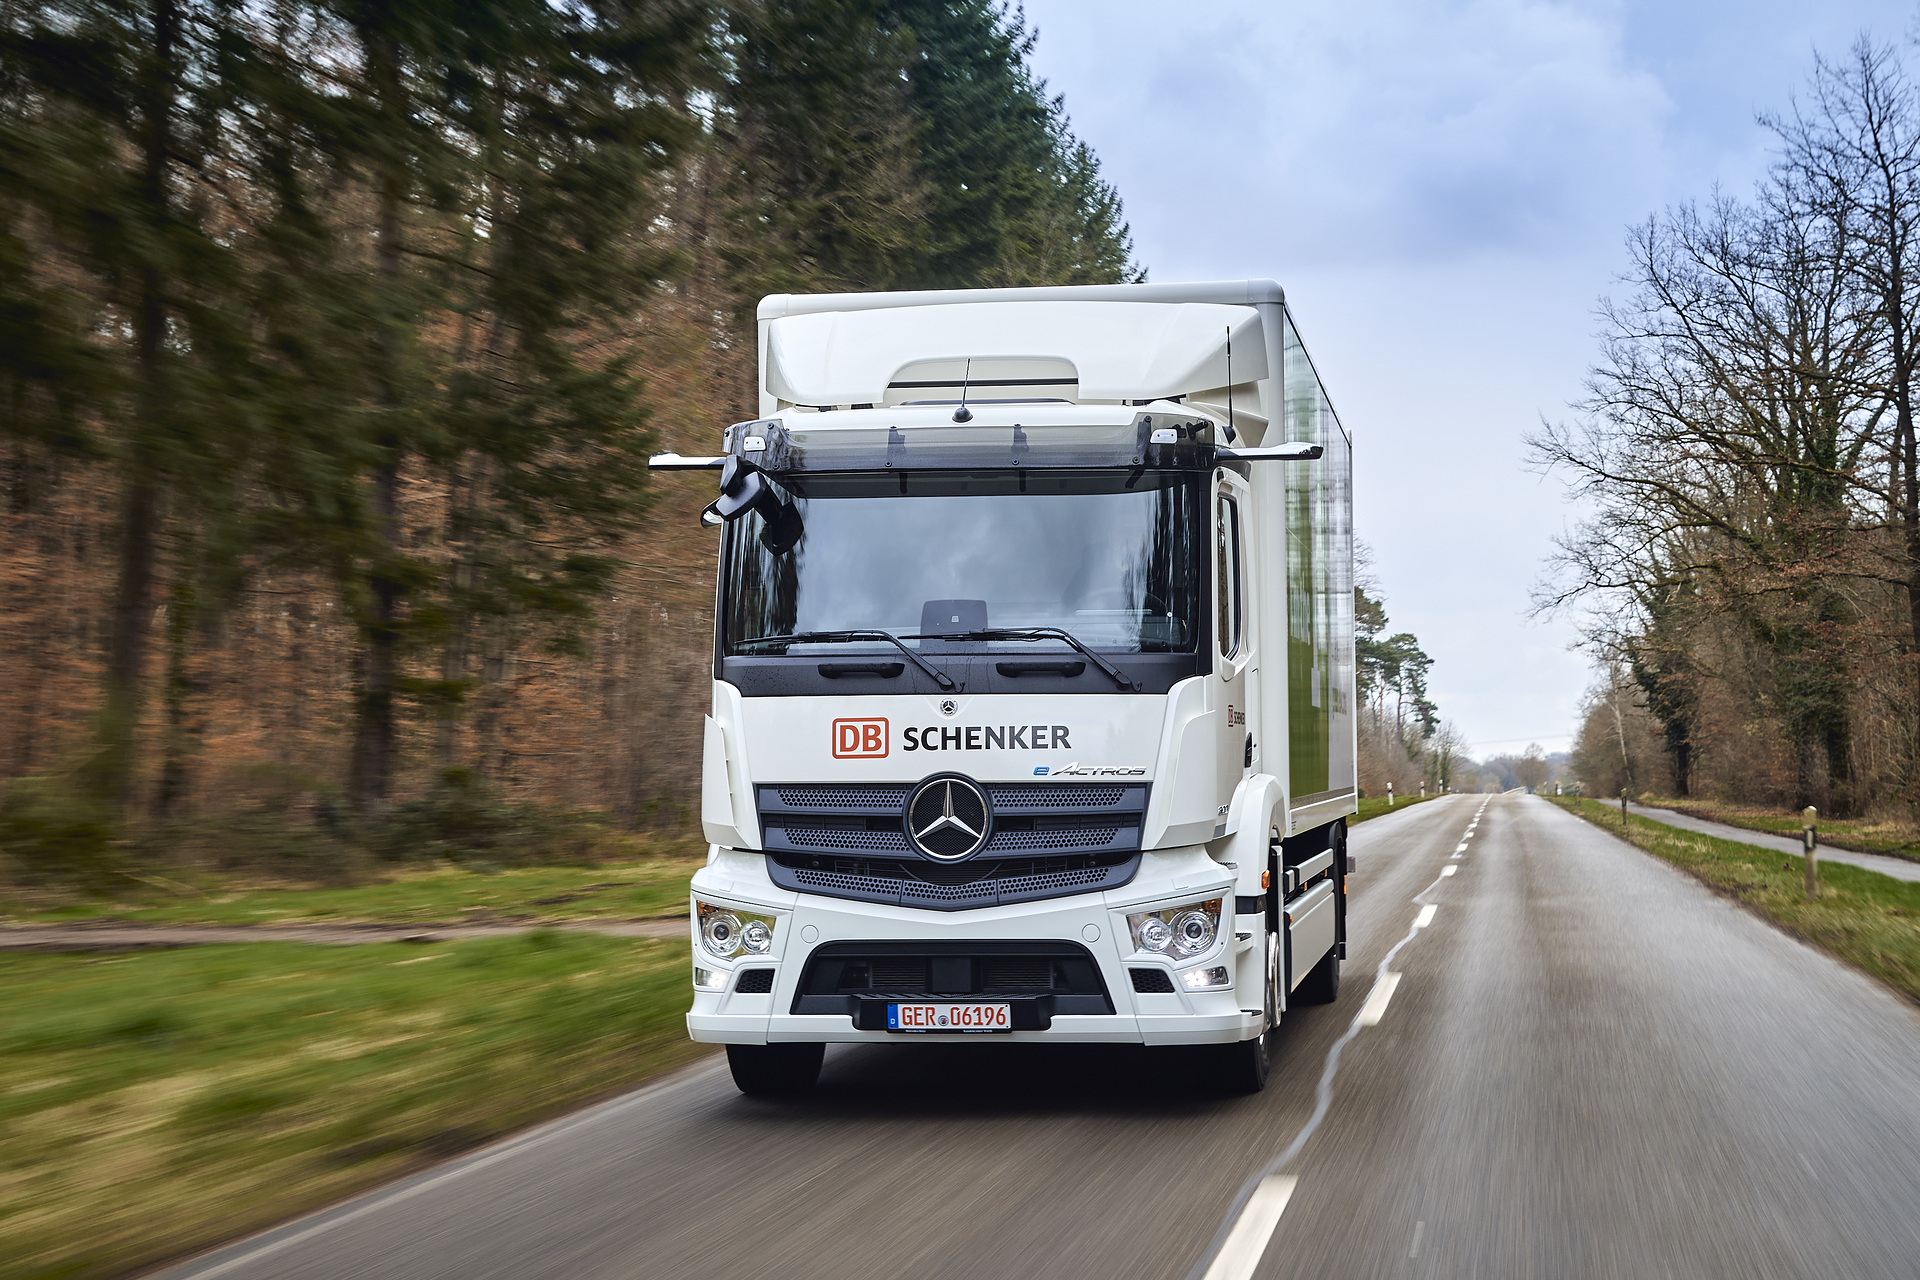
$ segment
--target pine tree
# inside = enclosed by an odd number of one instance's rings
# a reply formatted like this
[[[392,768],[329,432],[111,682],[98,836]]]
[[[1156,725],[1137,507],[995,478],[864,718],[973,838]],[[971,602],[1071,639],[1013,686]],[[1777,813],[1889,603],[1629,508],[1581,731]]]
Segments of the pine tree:
[[[1131,241],[1116,192],[1099,177],[1097,158],[1072,133],[1062,98],[1050,96],[1027,64],[1037,35],[1026,27],[1023,14],[993,0],[886,0],[885,21],[915,46],[909,72],[911,103],[926,132],[916,169],[928,192],[928,246],[907,280],[909,287],[981,287],[1048,284],[1111,283],[1145,278],[1131,260]]]
[[[917,164],[921,128],[908,104],[905,78],[912,46],[882,23],[882,0],[749,0],[731,11],[729,30],[733,69],[721,98],[718,128],[729,188],[729,216],[721,251],[736,298],[737,323],[750,327],[753,304],[765,293],[888,289],[905,284],[924,249],[926,192]]]
[[[56,407],[38,423],[66,423],[64,442],[79,444],[69,393],[82,365],[112,363],[88,407],[100,428],[99,451],[112,460],[122,494],[97,751],[86,771],[87,790],[96,800],[122,807],[131,799],[134,753],[168,505],[190,507],[216,490],[249,429],[253,355],[234,298],[243,271],[233,237],[223,234],[220,179],[227,160],[224,123],[233,116],[241,82],[231,41],[237,10],[219,0],[72,0],[6,11],[3,29],[6,103],[0,181],[11,193],[17,246],[20,213],[29,209],[45,256],[62,255],[82,269],[61,280],[10,250],[4,274],[10,307],[37,335],[7,358],[19,390],[23,370]],[[61,318],[80,315],[107,343],[80,356]],[[10,434],[34,431],[31,415],[9,421]]]

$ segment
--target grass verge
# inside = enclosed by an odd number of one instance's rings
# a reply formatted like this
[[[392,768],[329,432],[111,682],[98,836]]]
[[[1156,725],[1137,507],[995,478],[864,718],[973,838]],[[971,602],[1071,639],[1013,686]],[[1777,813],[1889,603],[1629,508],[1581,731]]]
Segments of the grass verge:
[[[1390,810],[1386,797],[1366,797],[1358,801],[1358,812],[1348,819],[1349,825],[1401,810],[1416,804],[1440,797],[1436,794],[1427,796],[1396,797]]]
[[[0,1275],[12,1280],[115,1275],[276,1222],[656,1074],[701,1052],[686,1039],[682,1016],[690,1003],[685,944],[536,930],[523,935],[432,946],[396,943],[337,948],[290,944],[232,944],[105,958],[30,955],[0,957],[6,1011],[0,1021]]]
[[[1920,1000],[1920,883],[1905,882],[1841,863],[1820,863],[1818,900],[1810,903],[1804,899],[1802,862],[1754,846],[1693,833],[1633,815],[1623,827],[1617,807],[1592,799],[1548,797],[1551,801],[1689,873],[1795,935],[1877,977],[1915,1000]]]
[[[1859,820],[1838,820],[1822,818],[1819,823],[1820,842],[1851,851],[1874,853],[1920,861],[1920,843],[1910,829],[1890,823]],[[1641,797],[1636,802],[1649,807],[1666,808],[1700,819],[1798,839],[1803,829],[1799,815],[1721,805],[1697,800]]]
[[[110,898],[0,886],[0,924],[57,923],[107,919],[155,925],[236,925],[368,922],[411,924],[446,923],[541,923],[596,918],[628,919],[686,912],[687,881],[704,860],[705,845],[667,847],[652,856],[589,866],[544,866],[489,871],[445,863],[392,870],[378,883],[336,888],[298,887],[211,873],[155,875]]]

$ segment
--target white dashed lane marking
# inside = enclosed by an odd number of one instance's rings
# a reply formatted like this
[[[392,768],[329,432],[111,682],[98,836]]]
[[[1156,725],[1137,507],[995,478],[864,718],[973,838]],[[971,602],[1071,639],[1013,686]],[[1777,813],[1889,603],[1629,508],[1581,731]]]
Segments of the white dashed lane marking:
[[[1218,1253],[1205,1273],[1204,1280],[1249,1280],[1266,1249],[1297,1183],[1297,1178],[1290,1175],[1269,1175],[1264,1177],[1251,1195]]]
[[[1383,1018],[1389,1003],[1402,975],[1398,972],[1387,972],[1377,982],[1356,1016],[1355,1023],[1360,1026],[1376,1026]]]

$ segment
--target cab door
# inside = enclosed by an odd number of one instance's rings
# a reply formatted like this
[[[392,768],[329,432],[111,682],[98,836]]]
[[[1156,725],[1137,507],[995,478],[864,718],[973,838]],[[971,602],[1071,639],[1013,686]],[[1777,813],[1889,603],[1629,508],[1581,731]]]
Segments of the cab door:
[[[1248,485],[1237,473],[1218,471],[1213,506],[1213,615],[1215,677],[1209,681],[1210,705],[1216,712],[1219,786],[1217,831],[1222,833],[1228,807],[1238,786],[1249,770],[1248,670],[1253,664],[1255,636],[1248,589],[1251,502]]]

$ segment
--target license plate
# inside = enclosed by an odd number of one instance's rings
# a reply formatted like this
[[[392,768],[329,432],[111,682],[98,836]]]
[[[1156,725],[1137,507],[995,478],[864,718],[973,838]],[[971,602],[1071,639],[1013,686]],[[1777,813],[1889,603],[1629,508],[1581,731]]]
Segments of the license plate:
[[[887,1027],[889,1031],[929,1033],[952,1032],[1003,1032],[1011,1030],[1010,1005],[981,1003],[889,1003],[887,1007]]]

